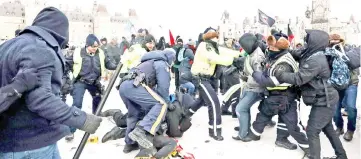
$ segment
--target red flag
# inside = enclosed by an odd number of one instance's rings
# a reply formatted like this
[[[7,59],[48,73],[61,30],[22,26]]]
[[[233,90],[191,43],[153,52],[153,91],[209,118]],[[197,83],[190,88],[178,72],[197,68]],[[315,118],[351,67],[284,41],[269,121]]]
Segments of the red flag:
[[[290,43],[291,43],[294,38],[294,36],[291,29],[290,30],[290,26],[288,23],[288,39]]]
[[[170,44],[172,46],[174,46],[175,45],[175,41],[171,31],[169,30]]]

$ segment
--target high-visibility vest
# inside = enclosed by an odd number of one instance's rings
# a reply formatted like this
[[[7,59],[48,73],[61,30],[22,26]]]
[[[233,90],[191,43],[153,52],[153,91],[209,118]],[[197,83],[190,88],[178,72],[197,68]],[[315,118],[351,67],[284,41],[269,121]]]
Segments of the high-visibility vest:
[[[294,72],[298,72],[298,64],[294,59],[290,53],[285,53],[287,54],[283,55],[276,60],[273,64],[271,64],[270,68],[268,71],[269,76],[273,82],[276,86],[274,87],[267,87],[267,90],[273,91],[274,90],[285,90],[289,88],[293,84],[285,83],[280,83],[274,75],[275,71],[276,70],[274,70],[277,65],[282,63],[286,63],[291,66]]]
[[[82,64],[83,58],[81,55],[81,48],[77,48],[74,52],[73,57],[73,63],[74,61],[73,68],[73,74],[74,78],[77,78],[82,68]],[[100,62],[101,68],[101,76],[104,77],[105,77],[106,73],[105,72],[105,55],[103,51],[104,50],[98,49],[98,54]]]

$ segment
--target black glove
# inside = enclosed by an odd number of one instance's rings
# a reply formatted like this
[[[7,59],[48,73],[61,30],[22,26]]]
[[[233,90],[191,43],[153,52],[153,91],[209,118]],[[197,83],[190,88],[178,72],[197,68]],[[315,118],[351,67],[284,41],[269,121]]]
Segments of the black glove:
[[[40,77],[36,69],[30,68],[32,69],[20,70],[19,71],[15,77],[14,77],[12,85],[15,90],[19,93],[23,93],[23,92],[31,90],[39,85],[40,85]]]
[[[100,125],[101,121],[102,123],[102,118],[91,114],[87,114],[86,117],[85,123],[84,124],[80,130],[82,130],[91,134],[94,134],[96,130],[97,130]]]
[[[168,110],[171,111],[175,110],[176,108],[176,107],[173,103],[169,103],[167,104],[168,106]]]
[[[240,70],[242,71],[244,68],[245,57],[237,57],[239,58],[235,58],[232,65],[236,67]]]
[[[100,81],[97,81],[95,85],[96,85],[97,89],[101,95],[103,95],[105,91],[105,86],[100,83]]]
[[[240,76],[241,80],[245,82],[249,81],[248,80],[248,76],[247,76],[242,72]]]

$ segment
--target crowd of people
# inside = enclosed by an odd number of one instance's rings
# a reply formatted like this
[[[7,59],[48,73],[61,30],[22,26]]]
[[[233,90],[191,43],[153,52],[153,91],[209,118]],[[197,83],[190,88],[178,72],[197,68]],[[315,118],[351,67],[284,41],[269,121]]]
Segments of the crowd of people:
[[[112,38],[110,44],[105,37],[100,39],[92,33],[85,38],[85,46],[77,47],[69,45],[69,22],[65,14],[53,7],[46,7],[37,15],[32,25],[16,32],[16,37],[8,40],[0,45],[1,70],[0,141],[0,158],[61,158],[56,143],[63,138],[70,143],[74,138],[74,132],[78,129],[92,134],[96,132],[102,121],[102,117],[112,117],[117,125],[103,136],[102,142],[124,138],[126,144],[122,152],[127,153],[141,149],[135,158],[165,158],[176,155],[185,159],[195,158],[190,154],[181,151],[175,137],[182,137],[183,133],[192,129],[192,116],[204,105],[208,110],[208,136],[219,142],[225,139],[222,133],[222,115],[229,115],[238,120],[239,124],[234,129],[239,133],[232,139],[242,142],[260,141],[264,127],[277,125],[277,136],[275,145],[294,151],[298,146],[304,153],[304,158],[321,159],[320,131],[324,132],[335,152],[336,157],[323,157],[323,159],[348,159],[339,136],[343,134],[346,141],[351,141],[355,132],[357,112],[356,101],[360,62],[360,47],[348,45],[338,34],[332,34],[319,30],[306,30],[307,35],[303,43],[292,49],[288,36],[275,29],[268,35],[245,33],[238,39],[219,39],[219,31],[211,27],[205,29],[196,41],[190,39],[186,43],[179,35],[175,40],[176,44],[167,43],[163,36],[158,41],[145,29],[141,29],[128,41],[124,36],[119,44],[117,38]],[[97,110],[105,88],[100,81],[107,80],[119,64],[123,64],[119,75],[120,81],[116,88],[128,112],[124,113],[118,109],[105,110],[98,116],[94,115]],[[93,97],[92,114],[81,111],[85,89]],[[306,130],[300,119],[300,102],[311,107]],[[251,107],[258,102],[259,112],[251,125]],[[343,106],[348,116],[347,130],[344,132],[344,123],[341,112]],[[68,94],[72,95],[73,101],[71,107],[65,103]],[[174,78],[175,92],[170,92],[172,78]],[[290,135],[295,138],[297,145],[287,140]],[[219,45],[219,40],[224,40],[224,45]],[[271,121],[278,114],[278,121]],[[220,102],[219,95],[223,95],[224,99]],[[338,129],[333,129],[332,120]]]

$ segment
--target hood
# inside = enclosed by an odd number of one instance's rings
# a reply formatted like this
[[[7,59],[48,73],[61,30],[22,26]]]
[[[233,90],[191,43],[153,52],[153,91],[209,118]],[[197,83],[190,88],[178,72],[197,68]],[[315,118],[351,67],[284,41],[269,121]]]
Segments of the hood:
[[[32,26],[36,26],[41,28],[45,30],[51,34],[56,40],[61,48],[65,48],[69,40],[69,23],[68,18],[65,16],[66,15],[56,8],[52,7],[47,7],[42,10],[35,18],[32,24]]]
[[[170,48],[166,49],[162,51],[158,50],[156,51],[152,51],[147,53],[142,56],[141,61],[142,62],[150,60],[161,60],[165,61],[170,65],[172,64],[175,59],[175,53],[174,49],[168,49]]]
[[[241,36],[243,37],[240,37],[239,42],[244,51],[249,54],[253,53],[254,51],[258,47],[258,43],[257,38],[254,34],[250,33],[246,33]]]
[[[306,36],[305,41],[307,44],[306,48],[305,49],[301,54],[301,56],[309,56],[319,51],[324,51],[325,49],[329,44],[329,37],[328,33],[325,32],[320,30],[306,30],[307,35]]]
[[[259,33],[255,34],[255,35],[257,39],[257,40],[262,41],[263,39],[263,35]]]

